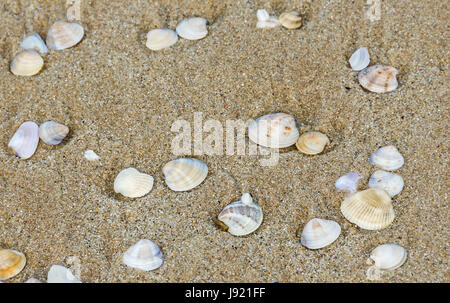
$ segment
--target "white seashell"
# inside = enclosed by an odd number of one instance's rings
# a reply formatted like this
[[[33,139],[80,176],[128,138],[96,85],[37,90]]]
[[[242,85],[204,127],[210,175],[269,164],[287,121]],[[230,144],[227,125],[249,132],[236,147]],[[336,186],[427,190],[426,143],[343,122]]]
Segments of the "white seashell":
[[[349,193],[350,194],[355,193],[357,190],[357,185],[358,181],[361,177],[359,173],[355,172],[351,172],[341,177],[335,182],[335,186],[338,190]]]
[[[393,197],[401,192],[404,186],[403,178],[399,175],[388,172],[381,170],[376,170],[372,175],[369,180],[369,188],[377,188],[384,189],[392,197]]]
[[[148,271],[153,270],[158,268],[162,265],[164,261],[164,257],[162,252],[160,248],[153,242],[149,240],[145,239],[140,239],[136,244],[132,246],[124,253],[123,258],[123,263],[130,267],[139,269],[144,271]]]
[[[19,76],[32,76],[38,74],[42,68],[44,64],[44,62],[42,58],[37,51],[33,50],[26,50],[19,53],[12,61],[10,65],[10,69],[13,74]]]
[[[270,18],[270,16],[268,12],[264,9],[258,9],[257,12],[257,20],[260,21],[268,21]]]
[[[367,48],[366,47],[362,47],[353,53],[349,60],[349,62],[353,70],[358,71],[362,70],[368,66],[370,62],[370,56]]]
[[[43,283],[43,282],[35,278],[30,278],[26,281],[24,282],[26,283]]]
[[[396,77],[398,70],[393,67],[384,65],[373,65],[366,68],[359,72],[358,77],[359,82],[362,87],[372,92],[380,93],[384,93],[389,92],[394,90],[398,87],[398,83]]]
[[[377,150],[371,155],[369,160],[370,164],[375,165],[383,169],[392,171],[400,168],[404,163],[404,159],[395,146],[391,145],[382,147]]]
[[[84,30],[82,26],[76,23],[71,23],[63,21],[56,21],[50,28],[47,35],[46,42],[49,49],[54,50],[60,50],[69,48],[74,46],[79,43],[82,39],[84,35]]]
[[[12,149],[17,157],[23,159],[27,159],[31,157],[35,152],[38,145],[39,139],[39,128],[37,124],[31,121],[27,121],[20,125],[20,126],[13,136],[9,142],[8,147]]]
[[[206,177],[208,172],[208,168],[206,164],[198,159],[188,158],[178,158],[180,159],[173,160],[169,162],[163,167],[162,171],[165,177],[165,181],[169,188],[174,191],[186,191],[192,189],[200,184],[204,181]]]
[[[17,275],[22,271],[26,264],[26,258],[24,254],[18,251],[10,249],[6,249],[0,248],[0,281],[9,279]]]
[[[258,19],[256,26],[258,28],[272,28],[280,25],[280,21],[276,17],[270,16],[266,10],[264,9],[260,9],[258,10],[257,11],[257,21]]]
[[[60,265],[53,265],[50,269],[47,276],[47,283],[83,283],[73,275],[71,271],[65,267]]]
[[[69,128],[66,126],[62,124],[52,121],[48,121],[46,122],[45,122],[39,126],[39,135],[40,139],[44,141],[47,144],[52,145],[56,145],[62,142],[69,132]]]
[[[316,218],[314,218],[307,223],[304,228],[301,237],[301,244],[305,246],[310,249],[317,249],[325,247],[329,245],[336,240],[339,236],[341,232],[341,228],[337,222],[331,220],[327,220]]]
[[[46,54],[48,51],[48,49],[45,43],[42,39],[39,34],[35,33],[23,39],[20,45],[24,50],[33,50],[37,51],[42,55]]]
[[[255,203],[249,193],[244,193],[239,201],[234,202],[222,209],[218,216],[216,223],[223,229],[236,236],[243,236],[254,232],[261,224],[263,220],[263,213],[261,207]]]
[[[296,126],[295,118],[291,115],[283,113],[272,113],[258,118],[249,125],[248,130],[248,135],[251,141],[263,146],[273,148],[281,148],[288,147],[295,144],[299,137],[299,132]]]
[[[128,168],[123,170],[119,173],[115,179],[114,184],[114,191],[123,195],[127,197],[134,198],[141,197],[145,195],[150,192],[153,186],[154,178],[151,176],[140,172],[134,168]]]
[[[155,29],[148,32],[147,37],[146,45],[149,49],[154,50],[154,51],[163,49],[171,46],[177,42],[178,40],[178,36],[176,32],[172,30],[166,29]]]
[[[99,159],[100,158],[94,151],[90,150],[86,150],[84,154],[85,158],[89,161],[95,161]]]
[[[207,20],[203,18],[195,17],[187,18],[180,22],[176,28],[176,31],[179,36],[185,39],[192,40],[198,40],[204,38],[208,33],[206,25],[207,25]]]
[[[406,249],[399,245],[395,244],[384,244],[377,247],[371,252],[370,257],[375,263],[376,267],[383,270],[393,270],[403,265],[407,258],[407,253]]]

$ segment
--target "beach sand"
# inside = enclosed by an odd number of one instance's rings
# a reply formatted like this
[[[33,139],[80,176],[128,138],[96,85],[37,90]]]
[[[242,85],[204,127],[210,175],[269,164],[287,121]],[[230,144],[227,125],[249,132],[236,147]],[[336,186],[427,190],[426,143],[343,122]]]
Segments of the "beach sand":
[[[398,243],[408,250],[408,259],[401,268],[383,274],[378,282],[450,282],[448,264],[449,215],[448,202],[449,7],[447,1],[382,1],[380,20],[368,20],[366,1],[133,1],[81,0],[81,23],[85,30],[84,39],[75,47],[46,54],[44,70],[34,77],[18,77],[9,72],[9,63],[20,50],[19,44],[26,35],[38,32],[44,39],[50,26],[66,16],[65,1],[4,0],[0,7],[0,247],[19,250],[27,255],[27,265],[21,273],[6,282],[22,282],[33,276],[45,282],[50,265],[57,264],[81,270],[80,278],[84,282],[369,282],[366,262],[372,249],[383,243]],[[161,169],[166,162],[176,158],[170,146],[177,133],[171,131],[172,124],[181,118],[193,124],[195,112],[201,112],[204,120],[249,120],[273,112],[287,112],[296,117],[300,131],[317,130],[328,135],[332,143],[322,155],[308,156],[291,149],[280,154],[278,165],[271,167],[260,166],[261,156],[241,155],[193,155],[208,164],[209,174],[203,184],[188,192],[173,192],[165,184]],[[405,158],[405,165],[396,171],[405,180],[405,189],[392,200],[396,216],[389,228],[377,231],[363,230],[345,219],[339,209],[345,195],[334,188],[335,179],[353,170],[362,173],[359,189],[367,188],[368,178],[377,169],[368,162],[370,154],[379,147],[394,144]],[[8,142],[20,124],[29,120],[39,123],[54,120],[70,127],[70,136],[59,146],[48,146],[41,141],[34,156],[27,160],[19,160],[7,149]],[[224,206],[239,199],[243,192],[249,192],[264,211],[264,221],[257,231],[245,237],[235,237],[216,228],[212,220]],[[360,46],[368,46],[372,64],[387,64],[398,69],[399,88],[384,95],[368,92],[359,85],[356,72],[350,69],[348,58]],[[180,21],[189,16],[205,17],[209,22],[207,38],[196,41],[181,39],[170,48],[155,53],[145,47],[146,32],[155,28],[175,28]],[[309,250],[301,245],[295,233],[314,217],[336,220],[343,232],[334,243],[323,249]],[[152,240],[161,247],[166,258],[165,263],[155,271],[145,272],[126,267],[122,262],[122,254],[142,237]],[[114,178],[121,170],[131,166],[155,177],[152,192],[141,198],[129,199],[113,192]],[[263,8],[276,17],[287,10],[299,10],[303,17],[303,27],[297,30],[256,28],[256,10]],[[93,149],[101,158],[96,162],[88,162],[83,155],[86,149]]]

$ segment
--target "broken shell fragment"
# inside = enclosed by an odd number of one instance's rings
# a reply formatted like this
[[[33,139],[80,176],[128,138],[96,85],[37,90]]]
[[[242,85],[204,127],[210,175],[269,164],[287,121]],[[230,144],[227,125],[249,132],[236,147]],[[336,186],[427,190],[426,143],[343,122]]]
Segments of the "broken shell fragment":
[[[274,113],[262,116],[249,124],[248,131],[249,139],[255,143],[270,148],[284,148],[295,144],[299,137],[299,132],[296,126],[295,118],[291,115],[283,113]]]
[[[30,278],[26,281],[24,282],[26,283],[43,283],[43,282],[35,278]]]
[[[166,29],[155,29],[148,32],[147,37],[146,46],[150,49],[155,51],[170,47],[178,41],[178,36],[176,32],[172,30]]]
[[[151,191],[153,184],[154,180],[152,176],[140,172],[134,168],[128,168],[123,170],[119,173],[115,179],[114,184],[114,191],[123,195],[124,196],[132,198],[142,197]]]
[[[24,50],[17,55],[12,61],[10,65],[10,69],[13,74],[19,76],[32,76],[38,74],[42,68],[44,64],[44,62],[42,58],[37,51],[33,50]]]
[[[158,245],[151,241],[146,239],[140,239],[136,244],[132,246],[124,253],[123,258],[123,263],[130,267],[139,269],[144,271],[148,271],[153,270],[158,268],[162,265],[164,261],[164,257],[162,252]]]
[[[400,168],[404,163],[404,159],[395,146],[391,145],[382,147],[377,150],[371,155],[369,160],[370,164],[375,165],[385,170],[393,171]]]
[[[39,34],[35,33],[23,39],[20,45],[24,50],[33,50],[37,51],[42,55],[46,54],[48,51],[48,49],[45,43],[42,39]]]
[[[406,249],[399,245],[395,244],[384,244],[377,247],[371,252],[370,257],[375,263],[375,266],[380,269],[390,271],[400,267],[402,265],[403,265],[407,258],[407,253]]]
[[[178,158],[180,159],[173,160],[164,165],[162,171],[165,177],[165,181],[167,185],[171,190],[176,191],[186,191],[192,189],[200,184],[204,181],[206,177],[208,172],[208,168],[206,164],[200,160],[192,158]]]
[[[69,128],[66,126],[62,124],[52,121],[48,121],[46,122],[45,122],[39,126],[39,136],[46,144],[51,145],[56,145],[62,142],[69,132]]]
[[[47,276],[47,283],[82,283],[78,278],[74,276],[72,272],[67,268],[63,266],[59,265],[53,265],[50,269]]]
[[[392,197],[393,197],[401,192],[404,186],[404,182],[402,177],[400,175],[391,173],[383,170],[376,170],[372,175],[369,180],[369,188],[379,188],[384,190]]]
[[[302,18],[298,12],[294,11],[290,12],[286,12],[281,14],[279,18],[280,24],[284,27],[288,29],[297,29],[301,27],[302,25]]]
[[[389,92],[394,90],[398,87],[398,83],[396,77],[398,70],[393,67],[384,65],[373,65],[366,68],[359,72],[358,77],[359,82],[362,87],[372,92],[380,93],[384,93]]]
[[[71,23],[63,21],[56,21],[50,28],[47,35],[46,42],[49,49],[54,50],[61,50],[69,48],[74,46],[79,43],[82,39],[84,35],[84,29],[80,24],[76,23]]]
[[[316,218],[314,218],[307,223],[304,228],[301,237],[301,244],[305,246],[310,249],[317,249],[325,247],[329,245],[335,241],[339,236],[341,232],[341,228],[337,222],[331,220],[327,220]]]
[[[17,275],[22,271],[26,264],[26,258],[24,254],[18,251],[13,250],[9,249],[0,249],[0,281],[9,279]]]
[[[258,19],[256,26],[258,28],[272,28],[280,25],[280,21],[276,17],[270,16],[266,10],[264,9],[260,9],[258,10],[257,11],[257,21]]]
[[[84,154],[85,158],[89,161],[95,161],[99,159],[100,158],[94,151],[90,150],[86,150]]]
[[[335,183],[335,187],[340,191],[342,191],[351,194],[356,192],[357,190],[357,185],[358,181],[361,177],[359,173],[355,172],[350,172],[343,176],[338,179]]]
[[[17,157],[23,159],[27,159],[31,157],[35,152],[39,142],[39,128],[37,124],[28,120],[27,122],[22,123],[9,142],[8,147],[12,149]]]
[[[182,21],[177,25],[176,29],[176,33],[181,37],[185,39],[192,40],[198,40],[204,38],[208,34],[207,27],[207,20],[203,18],[195,17],[187,18]]]
[[[349,60],[351,67],[354,71],[358,71],[362,70],[368,66],[370,62],[370,56],[367,48],[366,47],[362,47],[353,53]]]
[[[296,143],[297,149],[304,154],[313,155],[321,153],[330,142],[326,135],[319,132],[312,131],[301,135]]]

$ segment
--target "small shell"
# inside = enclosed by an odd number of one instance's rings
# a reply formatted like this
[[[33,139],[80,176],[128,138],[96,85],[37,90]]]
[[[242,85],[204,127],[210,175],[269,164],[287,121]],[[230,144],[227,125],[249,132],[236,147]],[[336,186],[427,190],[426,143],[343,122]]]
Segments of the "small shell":
[[[15,276],[20,273],[25,266],[26,262],[26,258],[24,254],[20,252],[14,250],[6,249],[0,249],[0,280],[6,280]]]
[[[65,267],[60,265],[53,265],[50,269],[47,276],[47,283],[83,283],[73,275],[71,271]]]
[[[398,83],[396,77],[398,70],[393,67],[384,65],[374,65],[366,68],[359,72],[358,77],[359,82],[362,87],[372,92],[381,93],[389,92],[394,90],[398,87]]]
[[[339,236],[341,232],[341,228],[337,222],[331,220],[327,220],[316,218],[314,218],[307,223],[304,228],[301,237],[301,243],[305,246],[310,249],[317,249],[325,247],[329,245],[336,240]]]
[[[257,20],[260,21],[268,21],[270,18],[270,16],[268,12],[264,9],[258,9],[257,12]]]
[[[379,188],[384,190],[392,197],[393,197],[401,192],[404,186],[403,178],[399,175],[391,173],[381,170],[376,170],[372,175],[369,180],[369,188]]]
[[[141,197],[145,195],[150,192],[153,186],[154,178],[147,174],[140,172],[134,168],[128,168],[123,170],[119,173],[115,179],[114,184],[114,191],[123,195],[127,197],[134,198]]]
[[[263,213],[261,208],[258,204],[254,203],[252,198],[249,193],[244,193],[239,201],[234,202],[222,209],[218,216],[218,221],[225,226],[227,231],[231,234],[237,236],[243,236],[251,233],[255,231],[261,224],[263,220]]]
[[[406,249],[399,245],[395,244],[384,244],[377,247],[371,252],[370,257],[375,263],[376,267],[383,270],[389,270],[387,271],[393,270],[403,265],[407,258],[407,253]]]
[[[39,126],[39,135],[40,139],[44,141],[47,144],[52,145],[56,145],[62,142],[69,132],[69,128],[66,126],[62,124],[52,121],[48,121],[46,122],[45,122]]]
[[[86,150],[84,154],[85,158],[89,161],[95,161],[99,159],[100,158],[94,151],[90,150]]]
[[[276,148],[284,148],[295,144],[299,136],[299,132],[296,126],[295,118],[291,115],[283,113],[272,113],[258,118],[249,125],[248,130],[248,135],[250,140],[265,147]]]
[[[369,160],[370,164],[375,165],[385,170],[392,171],[401,168],[404,163],[404,159],[395,146],[391,145],[382,147],[377,150],[371,155]]]
[[[326,135],[319,132],[308,132],[301,135],[298,140],[296,144],[297,149],[304,154],[313,155],[321,153],[330,142]]]
[[[366,47],[362,47],[353,53],[349,60],[350,65],[353,70],[358,71],[362,70],[368,66],[370,62],[370,56],[367,48]]]
[[[145,239],[140,239],[136,244],[132,246],[124,253],[123,258],[123,263],[130,267],[139,269],[144,271],[148,271],[153,270],[158,268],[162,265],[164,261],[164,257],[162,252],[160,248],[153,242],[149,240]]]
[[[357,185],[358,181],[361,177],[359,173],[355,172],[351,172],[341,177],[335,182],[335,186],[338,190],[349,193],[351,194],[356,192],[357,190]]]
[[[44,62],[42,58],[37,51],[33,50],[26,50],[19,53],[12,61],[10,65],[10,69],[13,74],[19,76],[32,76],[38,74],[42,68],[44,64]]]
[[[187,18],[180,22],[176,28],[176,31],[179,36],[185,39],[192,40],[198,40],[204,38],[208,33],[206,25],[207,25],[207,20],[203,18],[195,17]]]
[[[377,230],[385,228],[393,222],[395,216],[392,204],[391,198],[387,192],[381,189],[368,189],[348,196],[341,204],[341,211],[346,219],[364,229],[371,230]]]
[[[50,28],[47,35],[46,42],[49,49],[54,50],[60,50],[69,48],[74,46],[79,43],[82,39],[84,35],[84,30],[82,26],[76,23],[71,23],[63,21],[56,21]]]
[[[165,177],[165,181],[167,185],[171,190],[176,191],[186,191],[192,189],[200,184],[204,181],[206,177],[208,172],[208,168],[206,164],[198,159],[188,158],[178,158],[180,159],[173,160],[164,165],[162,171]]]
[[[178,40],[178,36],[176,32],[172,30],[166,29],[155,29],[148,32],[147,37],[146,45],[149,49],[154,50],[154,51],[163,49],[171,46],[177,42]]]
[[[31,121],[27,121],[20,125],[20,126],[13,136],[9,142],[8,147],[12,149],[17,157],[23,159],[27,159],[31,157],[35,152],[38,145],[39,139],[39,128],[37,124]]]
[[[293,12],[283,13],[281,14],[279,18],[280,24],[284,27],[288,29],[297,29],[301,27],[302,25],[302,18],[298,12],[294,11]]]
[[[46,54],[48,51],[48,49],[45,43],[42,39],[39,34],[35,33],[23,39],[20,45],[24,50],[33,50],[37,51],[42,55]]]
[[[30,278],[26,281],[24,282],[26,283],[43,283],[43,282],[35,278]]]

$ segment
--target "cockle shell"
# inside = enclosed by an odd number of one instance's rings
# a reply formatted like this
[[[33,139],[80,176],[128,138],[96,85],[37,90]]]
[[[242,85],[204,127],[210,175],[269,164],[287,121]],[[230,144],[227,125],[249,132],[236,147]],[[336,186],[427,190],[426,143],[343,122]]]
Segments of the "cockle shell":
[[[377,150],[371,155],[369,160],[370,164],[375,165],[385,170],[393,171],[400,168],[404,163],[404,159],[395,146],[391,145],[382,147]]]
[[[356,192],[357,190],[357,185],[358,181],[361,177],[359,173],[355,172],[351,172],[341,177],[335,182],[335,186],[338,190],[349,193],[351,194]]]
[[[327,246],[336,240],[339,236],[341,232],[341,228],[337,222],[331,220],[327,220],[316,218],[314,218],[307,223],[304,228],[301,237],[301,244],[305,246],[310,249],[317,249],[322,248]]]
[[[255,143],[265,147],[276,148],[284,148],[295,144],[299,137],[299,132],[296,126],[295,118],[291,115],[283,113],[274,113],[262,116],[249,124],[248,131],[249,139]]]
[[[37,51],[33,50],[24,50],[17,55],[12,61],[10,65],[10,69],[13,74],[19,76],[32,76],[38,74],[42,68],[44,64],[44,62],[42,58]]]
[[[50,269],[47,276],[47,283],[82,283],[78,278],[74,276],[72,272],[67,268],[63,266],[59,265],[53,265]]]
[[[361,47],[353,53],[349,60],[350,65],[353,70],[358,71],[362,70],[368,66],[370,62],[370,56],[367,48],[365,47]]]
[[[351,195],[344,199],[340,208],[342,213],[346,219],[364,229],[371,230],[377,230],[385,228],[393,222],[395,216],[392,204],[391,198],[387,192],[381,189],[366,189],[368,190],[361,191]]]
[[[312,131],[301,135],[296,143],[297,149],[304,154],[313,155],[321,153],[330,142],[330,141],[326,135],[319,132]]]
[[[153,242],[149,240],[145,239],[140,239],[136,244],[132,246],[124,253],[123,258],[123,263],[130,267],[139,269],[144,271],[148,271],[153,270],[158,268],[162,265],[164,261],[164,257],[162,252],[160,248]]]
[[[358,77],[359,82],[361,86],[368,90],[372,92],[380,93],[384,93],[389,92],[394,90],[398,87],[398,83],[396,77],[398,70],[393,67],[384,65],[373,65],[366,68],[359,72]]]
[[[42,55],[46,54],[48,51],[48,49],[45,43],[42,39],[39,34],[35,33],[23,39],[20,45],[24,50],[33,50],[37,51]]]
[[[257,11],[257,21],[258,19],[256,26],[258,28],[272,28],[280,25],[280,21],[276,17],[270,16],[268,12],[264,9],[260,9],[258,10]]]
[[[249,193],[244,193],[239,201],[234,202],[222,209],[217,218],[218,220],[218,224],[220,225],[231,234],[237,236],[243,236],[254,232],[261,224],[263,220],[263,213],[261,207],[255,203]]]
[[[20,273],[25,266],[26,262],[26,258],[24,254],[18,251],[13,250],[9,249],[0,249],[0,280],[6,280],[15,276]]]
[[[27,159],[31,157],[34,153],[38,145],[39,139],[39,128],[37,124],[28,120],[27,122],[22,123],[9,142],[8,147],[12,149],[17,157],[23,159]]]
[[[281,14],[279,18],[280,24],[284,27],[288,29],[297,29],[301,27],[302,25],[302,18],[298,12],[294,11],[290,12],[286,12]]]
[[[62,124],[52,121],[48,121],[46,122],[45,122],[39,126],[39,135],[40,139],[44,141],[47,144],[52,145],[56,145],[62,142],[69,132],[69,128],[66,126]]]
[[[123,195],[124,196],[132,198],[142,197],[143,196],[150,192],[153,186],[154,178],[147,174],[138,172],[135,168],[128,168],[123,170],[119,173],[115,179],[114,184],[114,191]]]
[[[149,49],[154,50],[154,51],[163,49],[171,46],[177,42],[178,40],[178,36],[176,32],[172,30],[166,29],[155,29],[148,32],[147,37],[146,45]]]
[[[49,49],[54,50],[60,50],[69,48],[74,46],[79,43],[82,39],[84,35],[84,29],[80,24],[76,23],[71,23],[63,21],[56,21],[50,28],[47,35],[46,42]]]
[[[207,27],[207,20],[203,18],[195,17],[187,18],[182,21],[177,25],[176,29],[176,33],[181,37],[185,39],[192,40],[198,40],[204,38],[208,34]]]
[[[372,175],[369,180],[369,188],[378,188],[383,189],[392,197],[393,197],[401,192],[404,186],[404,182],[402,177],[400,175],[387,172],[383,170],[376,170]]]
[[[389,270],[387,271],[393,270],[403,265],[407,258],[407,253],[406,249],[399,245],[395,244],[384,244],[377,247],[371,252],[370,257],[375,263],[376,267],[383,270]]]
[[[180,159],[173,160],[164,165],[162,171],[165,177],[165,181],[167,185],[171,190],[176,191],[186,191],[192,189],[200,184],[204,181],[206,177],[208,172],[208,168],[206,164],[200,160],[192,158],[178,158]]]

